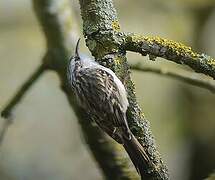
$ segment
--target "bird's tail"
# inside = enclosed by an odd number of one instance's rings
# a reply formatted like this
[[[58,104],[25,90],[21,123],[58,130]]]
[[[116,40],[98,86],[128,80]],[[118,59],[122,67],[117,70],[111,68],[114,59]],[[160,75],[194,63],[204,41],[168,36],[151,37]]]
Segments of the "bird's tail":
[[[145,151],[141,145],[138,141],[133,134],[131,134],[131,138],[129,139],[125,137],[124,139],[124,143],[123,145],[134,165],[139,174],[140,174],[142,180],[147,175],[147,171],[146,168],[148,163],[150,163],[150,160],[148,156]]]

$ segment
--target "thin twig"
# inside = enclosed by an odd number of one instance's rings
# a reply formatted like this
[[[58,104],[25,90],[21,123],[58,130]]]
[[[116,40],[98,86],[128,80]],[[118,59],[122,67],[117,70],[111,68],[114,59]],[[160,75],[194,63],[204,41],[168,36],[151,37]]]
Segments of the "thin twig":
[[[1,128],[0,129],[0,147],[4,139],[4,137],[8,129],[8,128],[12,122],[12,118],[10,117],[9,117],[3,121],[3,124]]]
[[[35,71],[24,83],[16,93],[11,99],[2,111],[1,114],[1,116],[7,119],[8,118],[11,116],[13,108],[19,103],[25,94],[29,89],[42,74],[46,69],[44,65],[42,63]],[[6,124],[8,124],[7,122]]]
[[[16,93],[11,99],[2,111],[1,114],[2,117],[5,118],[3,122],[3,124],[0,130],[0,145],[1,145],[5,135],[8,129],[8,128],[12,122],[12,112],[15,106],[21,101],[23,97],[26,93],[36,81],[43,73],[46,69],[44,65],[42,63],[35,71],[24,83]]]
[[[215,93],[215,81],[211,79],[202,77],[202,76],[192,72],[190,72],[183,70],[183,72],[178,71],[176,72],[170,70],[166,68],[157,67],[151,66],[148,65],[144,67],[144,66],[138,63],[139,64],[134,64],[130,65],[131,69],[143,72],[148,72],[157,74],[166,76],[177,79],[190,84],[193,85],[210,90],[213,93]]]

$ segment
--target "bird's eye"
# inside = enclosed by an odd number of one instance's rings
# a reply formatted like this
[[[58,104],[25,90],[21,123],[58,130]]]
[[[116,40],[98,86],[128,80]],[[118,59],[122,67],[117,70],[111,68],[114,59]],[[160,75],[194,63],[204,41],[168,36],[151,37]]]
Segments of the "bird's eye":
[[[80,58],[76,56],[75,59],[75,61],[79,61],[80,59]]]

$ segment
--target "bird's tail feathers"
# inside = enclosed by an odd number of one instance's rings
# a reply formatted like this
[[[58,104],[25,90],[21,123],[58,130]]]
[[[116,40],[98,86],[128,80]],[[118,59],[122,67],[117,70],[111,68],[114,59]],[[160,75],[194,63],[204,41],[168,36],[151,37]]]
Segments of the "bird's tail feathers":
[[[141,176],[141,180],[142,179],[147,176],[146,168],[148,163],[150,163],[150,160],[148,156],[142,146],[131,132],[131,137],[130,139],[126,138],[122,138],[124,139],[124,143],[123,145],[125,149],[130,157],[134,165],[138,172]]]

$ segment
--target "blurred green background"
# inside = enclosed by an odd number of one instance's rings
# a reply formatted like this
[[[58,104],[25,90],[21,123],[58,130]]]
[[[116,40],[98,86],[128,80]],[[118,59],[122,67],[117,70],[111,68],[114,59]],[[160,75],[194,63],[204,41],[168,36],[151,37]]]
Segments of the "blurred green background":
[[[28,92],[24,98],[14,111],[14,122],[10,127],[0,148],[0,180],[74,180],[78,179],[101,180],[102,176],[85,144],[75,117],[63,93],[59,87],[59,78],[52,71],[44,74]],[[153,132],[162,155],[170,170],[171,179],[176,180],[201,179],[206,177],[215,168],[215,95],[206,90],[185,84],[176,80],[148,73],[131,72],[135,83],[138,100],[146,116],[150,121]],[[211,0],[174,0],[170,1],[164,0],[114,0],[116,6],[122,29],[126,31],[136,32],[152,36],[159,36],[181,42],[193,47],[197,50],[215,57],[215,2]],[[42,57],[45,51],[45,39],[33,12],[31,2],[27,0],[1,0],[0,6],[0,109],[4,106],[20,86],[40,63]],[[128,59],[131,63],[137,61],[170,68],[176,71],[182,67],[160,59],[151,62],[145,57],[132,53],[128,53]],[[78,1],[72,0],[71,4],[80,27],[82,26]],[[89,53],[82,41],[82,52]],[[0,128],[3,121],[1,117],[0,122]]]

